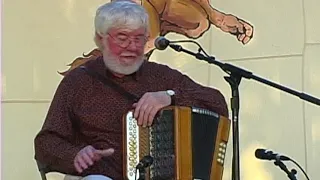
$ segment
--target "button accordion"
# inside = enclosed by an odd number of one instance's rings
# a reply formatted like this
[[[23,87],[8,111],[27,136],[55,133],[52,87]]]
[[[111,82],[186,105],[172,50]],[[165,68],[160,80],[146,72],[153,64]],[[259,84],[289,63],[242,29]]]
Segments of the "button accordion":
[[[150,166],[146,168],[144,177],[148,180],[221,180],[223,173],[225,156],[229,135],[231,121],[227,118],[209,110],[194,107],[170,106],[163,109],[155,120],[152,126],[145,128],[138,126],[131,110],[124,115],[123,132],[123,171],[124,179],[129,180],[137,180],[140,174],[136,167],[139,162],[145,157],[149,155],[154,159]]]

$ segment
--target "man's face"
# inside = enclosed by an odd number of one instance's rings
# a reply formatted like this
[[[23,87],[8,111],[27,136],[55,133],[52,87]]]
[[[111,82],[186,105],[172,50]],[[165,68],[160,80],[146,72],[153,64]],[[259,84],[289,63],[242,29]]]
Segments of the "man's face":
[[[144,53],[144,48],[147,40],[146,31],[145,27],[133,30],[123,29],[110,29],[107,35],[103,40],[105,54],[108,56],[106,61],[109,61],[106,63],[113,63],[113,65],[117,65],[118,71],[122,71],[122,69],[131,68],[136,69],[142,64]],[[124,73],[126,74],[130,72]],[[132,71],[134,70],[129,70]]]

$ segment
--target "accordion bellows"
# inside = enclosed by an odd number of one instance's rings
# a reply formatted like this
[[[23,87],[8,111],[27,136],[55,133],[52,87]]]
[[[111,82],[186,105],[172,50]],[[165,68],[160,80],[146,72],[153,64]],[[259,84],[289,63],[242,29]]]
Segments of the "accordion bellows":
[[[221,180],[223,174],[225,154],[229,137],[230,125],[231,121],[229,119],[209,110],[193,107],[172,106],[164,108],[156,119],[151,127],[145,128],[138,126],[136,121],[133,117],[133,112],[130,111],[124,115],[123,132],[123,165],[124,179],[129,180],[135,180],[139,178],[139,173],[136,174],[136,166],[143,157],[149,155],[153,158],[153,162],[146,170],[146,180]]]

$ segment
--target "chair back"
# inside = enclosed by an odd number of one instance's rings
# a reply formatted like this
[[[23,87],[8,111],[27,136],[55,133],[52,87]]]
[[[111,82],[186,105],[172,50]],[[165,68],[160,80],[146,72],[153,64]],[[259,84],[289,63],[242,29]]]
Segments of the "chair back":
[[[52,168],[51,170],[49,166],[40,162],[36,160],[37,166],[40,173],[41,177],[42,180],[47,180],[46,175],[47,173],[52,172],[53,172]]]

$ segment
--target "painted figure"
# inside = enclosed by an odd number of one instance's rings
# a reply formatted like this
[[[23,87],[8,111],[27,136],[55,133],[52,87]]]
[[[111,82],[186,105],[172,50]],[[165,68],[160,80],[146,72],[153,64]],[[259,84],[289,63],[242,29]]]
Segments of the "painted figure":
[[[149,15],[150,22],[150,35],[145,50],[145,55],[146,59],[149,59],[155,49],[154,44],[155,39],[159,36],[164,36],[170,33],[175,33],[183,35],[191,39],[197,39],[209,30],[212,24],[217,28],[236,37],[236,39],[245,45],[253,38],[253,26],[247,22],[231,14],[226,14],[214,8],[210,5],[209,0],[132,0],[141,5],[146,9]],[[102,55],[100,51],[96,48],[87,54],[77,58],[69,65],[71,67],[66,71],[59,74],[64,75],[73,69],[84,63]]]

